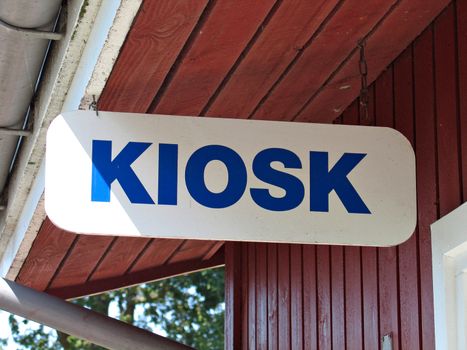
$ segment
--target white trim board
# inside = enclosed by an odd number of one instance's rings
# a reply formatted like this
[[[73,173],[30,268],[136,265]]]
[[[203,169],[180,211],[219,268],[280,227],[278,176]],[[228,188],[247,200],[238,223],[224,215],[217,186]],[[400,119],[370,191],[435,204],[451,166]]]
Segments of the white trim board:
[[[436,349],[443,350],[467,350],[467,201],[459,207],[431,225],[434,300],[435,332]]]

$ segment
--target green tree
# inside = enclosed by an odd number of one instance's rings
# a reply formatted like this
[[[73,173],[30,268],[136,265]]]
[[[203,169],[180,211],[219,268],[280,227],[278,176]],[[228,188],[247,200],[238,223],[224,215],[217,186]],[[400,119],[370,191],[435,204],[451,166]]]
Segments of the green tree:
[[[74,302],[78,304],[104,314],[108,314],[111,303],[116,303],[120,320],[153,331],[158,328],[163,331],[167,337],[173,339],[200,350],[224,349],[224,268],[216,268],[123,289],[75,300]],[[14,341],[23,349],[46,350],[62,349],[67,350],[95,350],[103,348],[60,332],[46,332],[43,326],[30,327],[30,322],[26,320],[21,320],[12,315],[9,319]]]

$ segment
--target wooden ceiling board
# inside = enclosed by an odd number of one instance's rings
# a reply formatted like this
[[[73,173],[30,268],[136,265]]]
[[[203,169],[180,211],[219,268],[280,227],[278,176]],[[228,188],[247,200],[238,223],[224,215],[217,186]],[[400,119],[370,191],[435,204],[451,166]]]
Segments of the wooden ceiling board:
[[[159,91],[154,104],[149,110],[150,113],[188,115],[199,115],[213,94],[247,47],[252,41],[275,11],[280,1],[272,0],[255,1],[247,0],[223,0],[215,3],[205,20],[196,32],[188,51],[177,66],[165,91]]]
[[[391,62],[412,42],[441,11],[450,2],[447,0],[400,0],[389,16],[383,18],[366,39],[365,55],[368,66],[368,84],[372,83]],[[359,95],[360,88],[359,61],[359,51],[355,48],[351,54],[320,89],[319,93],[311,99],[294,120],[302,122],[330,122],[340,115],[345,108]],[[340,89],[345,85],[350,87],[347,89]]]
[[[236,69],[230,76],[226,77],[224,85],[210,105],[206,106],[202,115],[245,118],[248,118],[272,86],[280,77],[289,65],[299,57],[328,16],[332,16],[333,12],[341,4],[336,0],[309,1],[305,0],[293,0],[282,2],[276,12]]]
[[[46,218],[29,252],[28,256],[23,264],[19,273],[16,279],[17,282],[29,287],[39,290],[45,290],[49,284],[66,255],[68,250],[73,244],[76,238],[76,235],[62,230],[53,225],[50,220]]]
[[[128,272],[134,262],[146,246],[151,242],[151,238],[127,237],[118,237],[113,243],[106,254],[103,257],[98,266],[89,278],[90,281],[98,280],[120,275],[123,275]]]
[[[209,0],[159,0],[155,1],[144,1],[133,26],[126,40],[113,71],[120,73],[111,75],[99,100],[99,109],[104,110],[124,112],[145,113],[148,109],[153,99],[155,93],[160,87],[171,68],[206,8]]]
[[[290,69],[287,74],[282,80],[278,81],[269,93],[266,99],[255,111],[251,117],[255,119],[288,120],[293,120],[310,98],[320,89],[323,84],[339,65],[355,48],[360,40],[373,28],[374,24],[386,15],[390,11],[394,1],[380,0],[371,1],[363,0],[344,1],[338,11],[327,22],[321,32],[314,38],[309,46],[304,50],[303,54]],[[355,66],[353,74],[358,73],[358,66]]]
[[[85,283],[91,274],[107,251],[110,245],[115,238],[107,236],[96,236],[78,235],[77,241],[75,243],[68,252],[66,258],[58,269],[56,274],[53,278],[48,288],[57,288],[73,284],[80,284]]]

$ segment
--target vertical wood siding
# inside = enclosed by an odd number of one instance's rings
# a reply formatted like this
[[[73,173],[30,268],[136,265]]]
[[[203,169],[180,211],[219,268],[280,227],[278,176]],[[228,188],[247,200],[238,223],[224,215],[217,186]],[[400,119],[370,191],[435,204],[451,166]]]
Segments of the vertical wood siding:
[[[403,133],[413,145],[417,157],[418,225],[410,239],[397,247],[383,248],[247,243],[226,243],[227,298],[226,349],[239,349],[380,349],[382,335],[393,334],[394,349],[434,349],[434,338],[430,232],[429,225],[467,200],[467,0],[461,0],[448,6],[441,14],[382,74],[371,87],[368,120],[362,120],[359,115],[358,100],[354,102],[336,122],[393,127]]]

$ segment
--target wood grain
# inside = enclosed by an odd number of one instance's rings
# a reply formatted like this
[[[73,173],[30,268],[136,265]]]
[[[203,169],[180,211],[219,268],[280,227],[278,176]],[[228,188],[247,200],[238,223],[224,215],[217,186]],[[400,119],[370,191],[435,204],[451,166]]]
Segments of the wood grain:
[[[457,128],[457,88],[456,53],[454,11],[453,3],[437,18],[434,24],[434,44],[435,78],[436,83],[435,87],[437,131],[438,170],[439,202],[440,216],[443,216],[458,207],[461,203],[461,198],[459,168],[459,147]]]
[[[290,64],[299,57],[301,53],[322,22],[329,14],[336,4],[338,0],[326,1],[291,0],[293,1],[283,1],[272,18],[239,66],[228,79],[228,81],[205,114],[211,116],[247,118],[253,111],[259,102]]]
[[[29,287],[42,291],[46,289],[58,268],[65,257],[68,249],[76,239],[76,235],[57,228],[47,217],[42,225],[32,246],[27,258],[24,263],[16,279],[17,282]]]
[[[345,1],[336,13],[329,19],[324,28],[317,36],[284,78],[275,87],[267,99],[256,111],[252,117],[258,119],[292,120],[308,101],[318,90],[331,74],[356,46],[358,41],[370,31],[374,23],[384,16],[394,1],[378,0],[369,2],[364,0]],[[343,23],[345,23],[346,30],[343,30]],[[333,119],[341,114],[337,113]]]
[[[178,115],[199,115],[204,107],[241,55],[243,51],[258,30],[277,0],[252,1],[248,0],[224,0],[216,2],[208,17],[194,37],[190,49],[182,59],[168,86],[160,98],[151,108],[149,112],[154,113]]]
[[[391,12],[370,35],[366,41],[365,55],[368,62],[368,83],[372,83],[395,58],[415,39],[449,2],[448,0],[403,0],[398,2]],[[300,121],[330,122],[334,119],[358,96],[360,88],[359,62],[359,53],[357,49],[348,60],[342,64],[316,97],[309,101],[307,105],[294,120]],[[349,89],[340,89],[344,85],[348,85]]]
[[[131,29],[107,83],[99,100],[99,109],[123,112],[145,113],[185,44],[209,0],[160,0],[158,1],[144,1]]]

